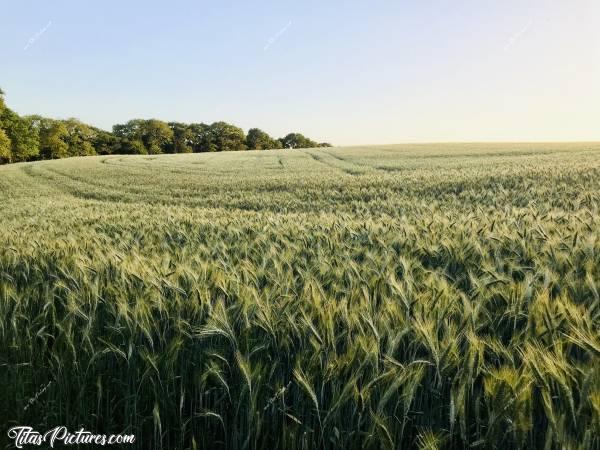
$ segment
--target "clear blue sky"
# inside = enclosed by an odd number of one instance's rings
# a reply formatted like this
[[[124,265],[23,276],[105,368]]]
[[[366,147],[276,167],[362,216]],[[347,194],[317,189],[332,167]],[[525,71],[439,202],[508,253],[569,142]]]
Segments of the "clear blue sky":
[[[244,128],[259,127],[277,137],[296,130],[313,138],[341,145],[424,141],[523,140],[600,140],[600,1],[594,0],[363,1],[97,1],[3,1],[0,5],[0,85],[6,93],[6,103],[20,114],[37,113],[52,117],[74,117],[106,129],[132,118],[153,118],[191,122],[226,120]]]

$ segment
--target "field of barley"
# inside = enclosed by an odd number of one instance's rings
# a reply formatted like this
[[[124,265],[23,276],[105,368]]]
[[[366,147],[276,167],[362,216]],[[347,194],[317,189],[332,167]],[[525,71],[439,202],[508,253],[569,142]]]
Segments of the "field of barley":
[[[42,431],[60,425],[102,433],[133,433],[139,449],[500,449],[600,449],[600,144],[450,144],[140,156],[104,156],[0,166],[0,400],[1,443],[11,426],[28,425]]]

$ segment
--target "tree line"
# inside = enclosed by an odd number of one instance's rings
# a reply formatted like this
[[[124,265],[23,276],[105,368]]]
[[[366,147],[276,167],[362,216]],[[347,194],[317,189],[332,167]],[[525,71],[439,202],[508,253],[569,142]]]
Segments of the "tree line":
[[[241,128],[222,121],[210,124],[196,123],[166,122],[154,119],[133,119],[124,124],[114,125],[111,132],[88,125],[74,118],[64,120],[50,119],[38,115],[20,116],[5,105],[3,92],[0,88],[0,164],[5,163],[53,159],[77,156],[120,154],[146,154],[207,152],[331,147],[330,143],[318,143],[298,133],[291,133],[282,138],[277,139],[257,128],[250,129],[247,134]]]

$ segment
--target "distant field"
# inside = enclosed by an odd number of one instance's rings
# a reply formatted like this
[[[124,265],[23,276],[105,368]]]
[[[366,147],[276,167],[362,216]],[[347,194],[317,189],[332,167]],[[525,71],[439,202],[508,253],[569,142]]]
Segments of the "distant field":
[[[139,449],[264,449],[495,448],[600,449],[600,143],[578,144],[444,144],[168,155],[90,157],[0,166],[0,349],[0,423],[47,429],[60,425],[109,433],[135,433]],[[30,399],[51,381],[47,389],[25,410]]]

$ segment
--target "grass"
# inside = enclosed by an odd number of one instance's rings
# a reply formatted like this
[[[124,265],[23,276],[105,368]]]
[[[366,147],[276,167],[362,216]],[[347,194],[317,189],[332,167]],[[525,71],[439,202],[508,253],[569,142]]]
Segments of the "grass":
[[[182,155],[89,157],[0,167],[0,422],[7,426],[28,425],[42,431],[60,425],[107,433],[135,433],[138,449],[315,449],[434,449],[493,448],[600,449],[600,144],[492,144],[426,145]],[[26,409],[29,400],[53,379],[45,391]]]

